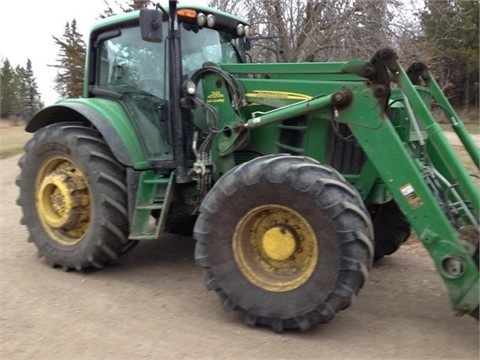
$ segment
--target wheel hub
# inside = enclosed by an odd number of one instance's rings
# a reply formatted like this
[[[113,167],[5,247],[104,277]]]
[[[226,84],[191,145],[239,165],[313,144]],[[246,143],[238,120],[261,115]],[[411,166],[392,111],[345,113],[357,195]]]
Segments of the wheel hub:
[[[46,163],[39,173],[37,184],[37,190],[36,203],[39,216],[44,227],[54,240],[63,245],[73,245],[79,242],[87,229],[90,216],[90,204],[87,186],[81,171],[71,163],[62,159],[55,159]]]
[[[292,256],[296,249],[296,241],[293,233],[289,229],[284,226],[275,226],[266,231],[263,236],[262,241],[262,249],[265,254],[270,258],[274,260],[280,261],[285,260]]]
[[[238,268],[249,281],[259,287],[269,291],[281,292],[293,290],[304,284],[312,275],[317,265],[319,259],[317,238],[311,226],[303,216],[294,210],[285,206],[270,204],[272,205],[264,205],[254,208],[244,215],[237,224],[233,237],[232,248]]]

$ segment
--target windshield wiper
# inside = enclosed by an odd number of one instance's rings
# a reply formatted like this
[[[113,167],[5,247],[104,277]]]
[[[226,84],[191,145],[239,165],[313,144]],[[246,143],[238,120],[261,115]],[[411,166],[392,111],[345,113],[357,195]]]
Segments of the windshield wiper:
[[[121,100],[124,96],[120,93],[115,91],[109,90],[95,86],[90,86],[89,88],[89,92],[90,92],[94,95],[100,97],[110,98],[116,100]]]
[[[150,97],[155,99],[161,102],[165,101],[153,94],[149,92],[142,90],[136,90],[116,91],[108,89],[97,87],[99,86],[90,86],[89,89],[90,92],[97,97],[101,97],[108,98],[116,100],[122,100],[126,97],[131,97],[135,95],[139,95],[145,97]]]
[[[142,90],[130,90],[122,92],[122,98],[126,96],[137,95],[143,96],[146,97],[151,97],[160,101],[164,101],[162,99],[155,95],[149,92]]]

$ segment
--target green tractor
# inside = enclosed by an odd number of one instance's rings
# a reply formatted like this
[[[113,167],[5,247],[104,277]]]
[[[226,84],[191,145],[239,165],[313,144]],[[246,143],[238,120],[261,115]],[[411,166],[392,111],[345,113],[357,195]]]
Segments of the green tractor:
[[[83,98],[63,100],[38,112],[27,124],[26,131],[35,133],[19,162],[21,173],[16,182],[20,188],[18,203],[23,209],[22,223],[28,227],[29,237],[50,266],[78,270],[103,267],[115,262],[140,241],[157,240],[162,232],[192,234],[196,242],[195,262],[203,268],[206,287],[217,292],[225,309],[242,312],[248,325],[267,325],[277,332],[291,328],[307,329],[316,324],[330,322],[340,310],[348,308],[365,283],[374,261],[392,253],[415,231],[427,249],[448,290],[455,312],[478,317],[479,299],[478,241],[479,215],[479,190],[430,112],[431,106],[441,106],[477,167],[480,154],[467,131],[424,64],[416,63],[404,71],[392,49],[381,49],[368,61],[325,63],[252,63],[247,56],[253,40],[250,24],[239,18],[210,8],[194,5],[180,5],[171,0],[167,9],[159,6],[101,20],[93,26],[88,43]]]

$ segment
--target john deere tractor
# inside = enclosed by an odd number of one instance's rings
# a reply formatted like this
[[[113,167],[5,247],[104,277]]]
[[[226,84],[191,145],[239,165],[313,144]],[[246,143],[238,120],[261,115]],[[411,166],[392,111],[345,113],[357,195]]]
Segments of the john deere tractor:
[[[225,309],[242,312],[248,325],[266,325],[279,332],[288,328],[308,329],[316,324],[330,322],[340,310],[348,308],[365,283],[373,262],[396,251],[414,230],[425,246],[449,292],[454,311],[478,317],[479,299],[478,239],[479,217],[479,190],[432,115],[432,106],[441,108],[478,168],[480,154],[463,124],[423,63],[416,63],[404,70],[392,49],[381,49],[369,60],[327,63],[253,63],[248,53],[255,38],[249,23],[232,15],[199,5],[180,5],[170,0],[168,8],[161,5],[100,20],[93,26],[88,43],[83,98],[65,99],[40,111],[30,120],[25,130],[34,134],[19,162],[22,171],[17,181],[20,191],[18,203],[23,209],[22,223],[28,227],[29,237],[50,266],[78,270],[103,267],[115,262],[139,242],[157,240],[163,232],[194,234],[196,263],[203,268],[206,287],[217,292]]]

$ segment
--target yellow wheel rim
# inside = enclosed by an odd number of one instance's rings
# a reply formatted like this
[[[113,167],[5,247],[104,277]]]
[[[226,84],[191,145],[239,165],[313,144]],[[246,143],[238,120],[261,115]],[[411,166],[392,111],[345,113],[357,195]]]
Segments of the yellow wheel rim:
[[[281,292],[293,290],[301,286],[310,278],[316,267],[319,257],[317,239],[313,229],[304,217],[297,212],[287,207],[279,205],[263,205],[250,210],[238,223],[235,229],[232,246],[235,260],[240,270],[249,281],[259,287],[269,291]]]
[[[90,201],[88,189],[83,173],[71,160],[63,157],[53,157],[45,161],[40,167],[36,179],[36,206],[40,222],[51,238],[53,240],[62,245],[69,246],[74,245],[81,241],[87,231],[90,218]]]

